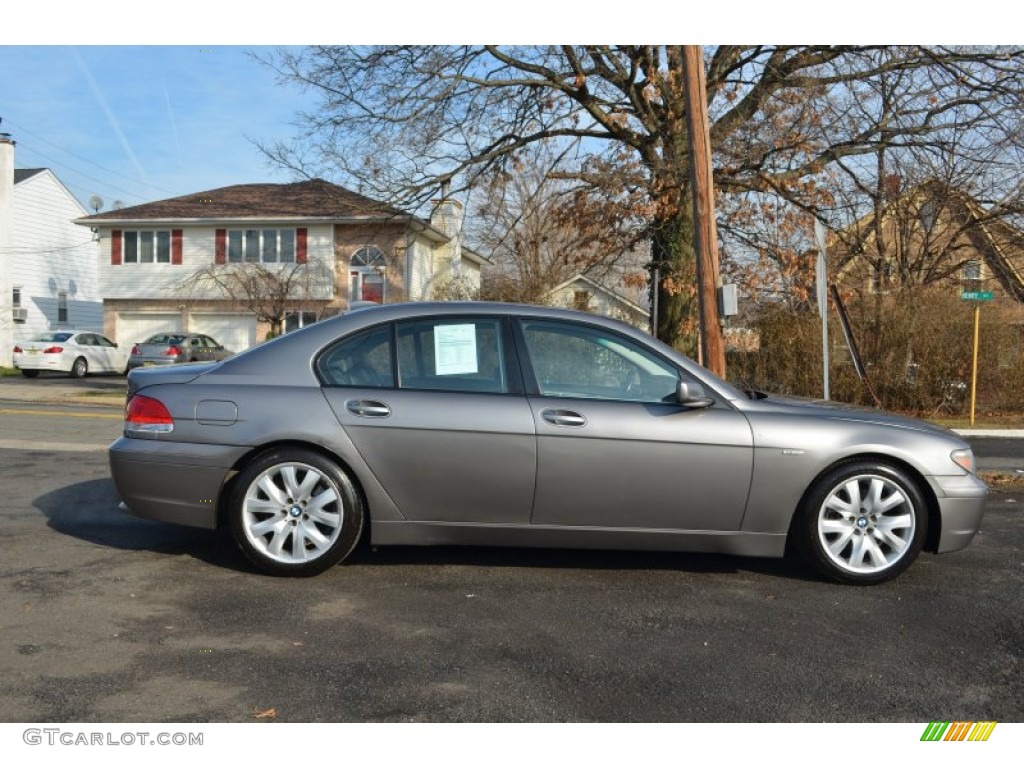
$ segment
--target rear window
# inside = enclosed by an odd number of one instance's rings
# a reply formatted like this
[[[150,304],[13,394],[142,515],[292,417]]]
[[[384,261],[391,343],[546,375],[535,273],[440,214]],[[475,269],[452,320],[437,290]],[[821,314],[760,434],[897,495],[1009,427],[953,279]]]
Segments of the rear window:
[[[65,332],[56,332],[39,335],[33,341],[46,342],[63,342],[69,340],[73,334]]]
[[[149,344],[180,344],[184,339],[186,337],[182,334],[155,334],[142,343]]]

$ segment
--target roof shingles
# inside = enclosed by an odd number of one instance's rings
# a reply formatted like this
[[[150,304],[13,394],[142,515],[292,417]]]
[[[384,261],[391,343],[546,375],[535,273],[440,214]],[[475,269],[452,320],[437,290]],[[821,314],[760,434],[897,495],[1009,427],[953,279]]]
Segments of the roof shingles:
[[[402,217],[407,215],[402,211],[321,179],[283,184],[266,183],[234,185],[96,214],[82,218],[82,222],[110,220],[271,218],[276,217],[344,218],[357,217],[379,218]]]

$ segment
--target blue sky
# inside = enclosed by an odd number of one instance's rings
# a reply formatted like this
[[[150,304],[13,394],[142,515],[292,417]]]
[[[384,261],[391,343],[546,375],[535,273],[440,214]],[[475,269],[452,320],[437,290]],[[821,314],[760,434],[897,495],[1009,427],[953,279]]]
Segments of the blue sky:
[[[10,133],[17,142],[15,160],[17,168],[50,167],[84,204],[93,193],[102,196],[108,209],[115,199],[129,205],[239,183],[290,180],[289,174],[268,165],[250,139],[273,140],[291,135],[296,112],[310,100],[295,89],[275,84],[273,71],[251,58],[247,52],[260,49],[240,46],[133,46],[0,46],[0,130]]]

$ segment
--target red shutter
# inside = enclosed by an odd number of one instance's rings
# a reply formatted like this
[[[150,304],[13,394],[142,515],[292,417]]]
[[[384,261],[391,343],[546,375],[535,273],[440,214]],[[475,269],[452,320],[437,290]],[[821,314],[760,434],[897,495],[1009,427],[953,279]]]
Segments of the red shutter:
[[[173,229],[171,236],[171,265],[182,265],[182,240],[183,230],[179,229]]]
[[[111,233],[111,265],[122,265],[122,230],[113,230]]]
[[[215,264],[226,264],[226,229],[216,229],[215,246]]]
[[[296,259],[297,263],[307,263],[307,228],[297,228],[296,233]]]

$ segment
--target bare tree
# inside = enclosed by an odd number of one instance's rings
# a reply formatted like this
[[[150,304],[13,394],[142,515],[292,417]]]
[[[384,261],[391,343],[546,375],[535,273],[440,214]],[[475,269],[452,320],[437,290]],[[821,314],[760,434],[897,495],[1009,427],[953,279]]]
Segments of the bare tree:
[[[666,277],[659,287],[660,336],[667,341],[692,352],[693,260],[681,46],[545,46],[541,47],[402,46],[396,47],[314,47],[300,52],[282,51],[270,60],[284,81],[314,89],[322,98],[318,111],[303,116],[305,144],[263,146],[272,159],[306,173],[344,173],[391,199],[425,200],[442,181],[452,181],[455,190],[476,185],[489,173],[505,169],[524,148],[541,141],[583,141],[576,177],[585,181],[593,158],[612,163],[626,157],[644,191],[652,260]],[[818,210],[817,188],[833,168],[876,156],[881,147],[912,147],[920,153],[948,152],[947,131],[966,122],[977,136],[996,142],[1019,122],[1024,51],[1010,48],[843,46],[719,46],[705,51],[716,188],[727,194],[775,196],[807,211]],[[905,87],[880,111],[878,80],[889,74],[901,76]]]
[[[252,313],[260,320],[269,324],[271,337],[282,334],[286,315],[290,311],[314,311],[321,316],[333,292],[333,271],[319,259],[311,259],[305,262],[273,264],[257,262],[214,264],[201,268],[182,281],[181,286],[184,294],[192,299],[228,299]]]
[[[610,287],[618,287],[630,277],[642,276],[646,255],[639,258],[644,223],[621,198],[619,192],[609,198],[599,193],[599,188],[566,178],[563,171],[569,150],[556,151],[551,145],[541,144],[523,149],[508,170],[496,172],[478,186],[470,219],[474,241],[488,255],[493,265],[485,273],[484,297],[500,300],[544,304],[552,288],[581,273]]]

